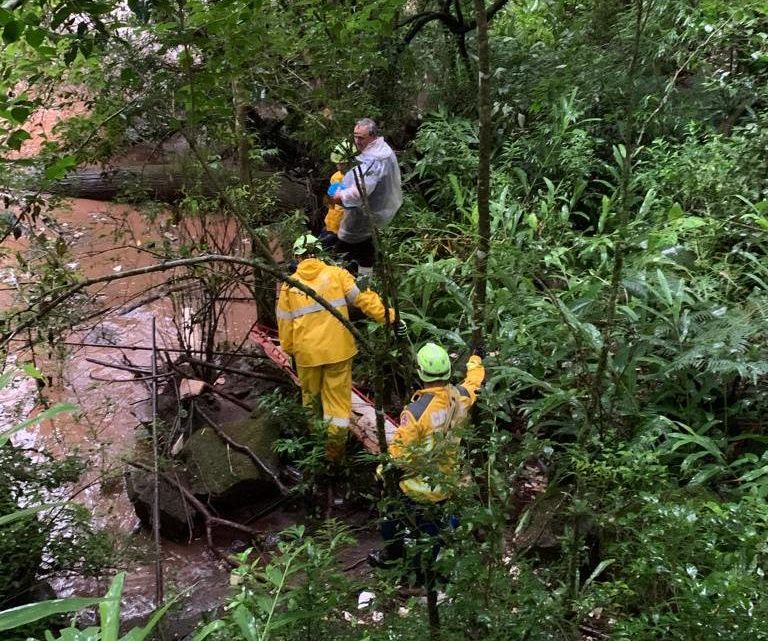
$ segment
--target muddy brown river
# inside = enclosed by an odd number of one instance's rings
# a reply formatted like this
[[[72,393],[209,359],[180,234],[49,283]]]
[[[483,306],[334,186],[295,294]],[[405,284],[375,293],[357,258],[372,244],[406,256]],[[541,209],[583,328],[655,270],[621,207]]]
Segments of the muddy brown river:
[[[10,353],[9,365],[33,361],[52,382],[43,391],[49,401],[71,401],[82,410],[78,417],[60,416],[16,435],[15,442],[22,446],[46,449],[58,456],[77,450],[88,460],[89,470],[77,487],[69,488],[70,495],[90,509],[95,526],[110,530],[134,558],[146,558],[128,565],[123,610],[125,621],[143,618],[153,608],[154,574],[151,537],[139,528],[138,520],[124,490],[122,480],[122,459],[133,447],[138,412],[146,411],[147,387],[132,380],[132,374],[87,360],[141,367],[151,366],[152,351],[130,348],[152,346],[152,318],[156,323],[156,339],[158,347],[178,348],[178,329],[174,318],[183,317],[166,296],[131,310],[138,296],[163,280],[163,273],[115,281],[92,292],[101,306],[116,310],[88,328],[68,335],[57,355],[18,347]],[[52,213],[59,226],[44,233],[65,238],[72,250],[68,267],[89,276],[120,272],[156,262],[143,248],[152,241],[177,240],[180,230],[172,225],[151,224],[135,211],[125,206],[86,200],[72,200]],[[229,572],[199,539],[185,545],[163,542],[162,558],[165,571],[166,593],[192,588],[177,619],[192,619],[220,602],[227,589]],[[8,426],[36,409],[36,384],[30,379],[19,375],[8,389],[0,391],[0,425]],[[255,307],[246,301],[228,301],[217,338],[222,341],[241,341],[255,320]],[[107,587],[111,576],[89,581],[78,577],[54,577],[51,582],[58,596],[101,594]],[[12,260],[7,258],[0,269],[0,304],[13,304],[15,284],[26,277],[12,267]],[[262,525],[266,530],[287,526],[291,521],[278,514]],[[7,249],[26,250],[24,239],[6,244]]]

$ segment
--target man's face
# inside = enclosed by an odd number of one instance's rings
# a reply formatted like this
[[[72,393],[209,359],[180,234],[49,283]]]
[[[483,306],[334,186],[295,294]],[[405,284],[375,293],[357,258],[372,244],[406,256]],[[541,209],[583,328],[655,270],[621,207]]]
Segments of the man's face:
[[[370,135],[366,126],[358,125],[354,129],[353,135],[354,143],[358,150],[358,151],[362,152],[369,144],[375,140],[375,136]]]

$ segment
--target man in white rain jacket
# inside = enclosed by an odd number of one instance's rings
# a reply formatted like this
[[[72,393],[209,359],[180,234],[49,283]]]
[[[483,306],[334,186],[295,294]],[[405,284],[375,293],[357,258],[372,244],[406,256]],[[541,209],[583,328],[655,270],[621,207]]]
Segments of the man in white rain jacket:
[[[356,122],[354,130],[354,143],[360,153],[356,158],[357,165],[345,174],[342,183],[342,189],[338,190],[332,199],[344,207],[345,213],[339,230],[336,251],[359,263],[361,275],[369,274],[375,260],[375,252],[372,238],[373,227],[382,228],[389,224],[402,203],[401,177],[395,153],[379,134],[377,124],[367,117]],[[363,184],[370,208],[370,216],[366,214],[363,205],[363,195],[360,188]]]

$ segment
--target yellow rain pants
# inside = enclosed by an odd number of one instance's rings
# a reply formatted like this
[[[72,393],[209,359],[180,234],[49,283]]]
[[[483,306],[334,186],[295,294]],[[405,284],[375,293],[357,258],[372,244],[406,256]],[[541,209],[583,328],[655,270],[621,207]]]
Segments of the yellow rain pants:
[[[322,409],[323,420],[327,423],[326,457],[331,461],[338,463],[342,461],[345,455],[351,412],[352,358],[336,363],[307,367],[297,366],[297,372],[301,385],[303,405],[314,409],[319,405]]]

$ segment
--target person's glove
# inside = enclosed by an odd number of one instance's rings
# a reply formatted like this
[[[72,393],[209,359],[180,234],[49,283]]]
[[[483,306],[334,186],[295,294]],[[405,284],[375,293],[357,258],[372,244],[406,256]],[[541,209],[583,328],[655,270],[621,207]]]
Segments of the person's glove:
[[[402,320],[400,320],[395,324],[394,329],[395,335],[399,338],[407,338],[407,324]]]
[[[334,182],[329,185],[327,192],[328,197],[334,197],[338,191],[343,190],[343,186],[341,182]]]

